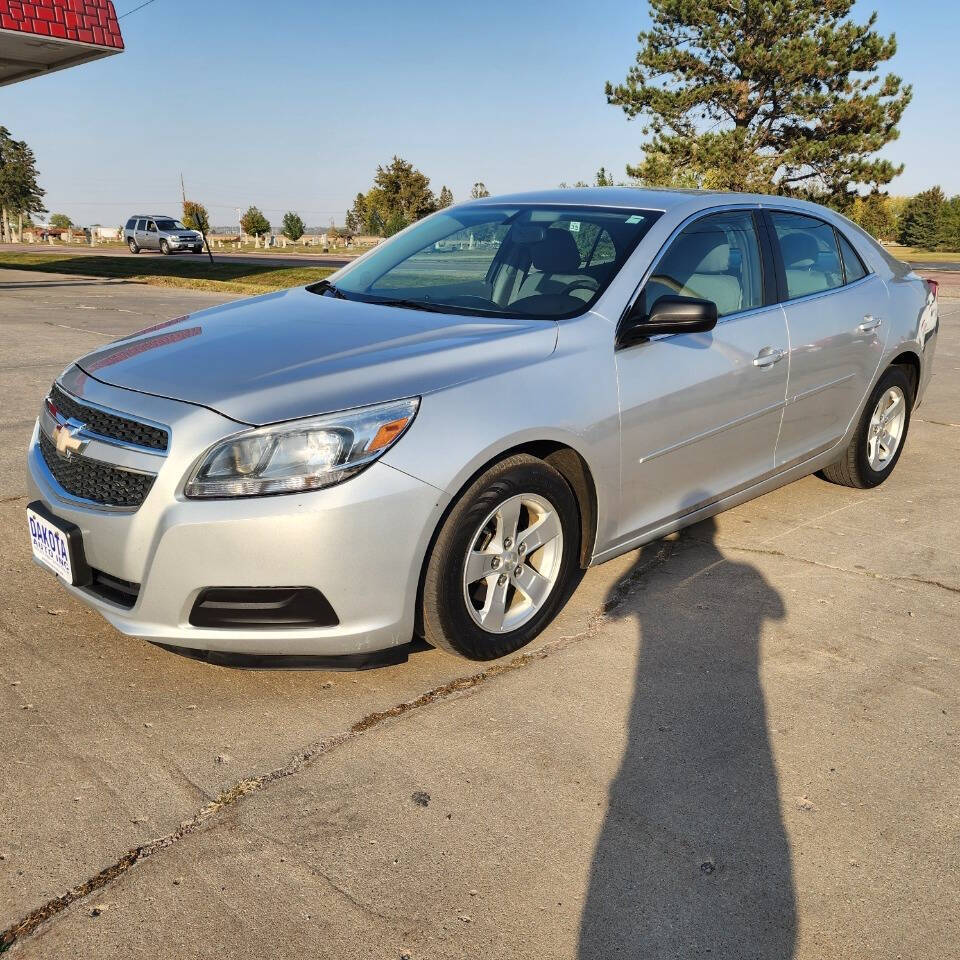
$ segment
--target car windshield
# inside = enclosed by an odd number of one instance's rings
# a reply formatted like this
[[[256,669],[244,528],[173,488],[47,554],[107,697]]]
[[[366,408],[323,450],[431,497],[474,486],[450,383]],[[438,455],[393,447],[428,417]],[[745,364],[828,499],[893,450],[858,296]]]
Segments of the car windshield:
[[[316,293],[419,309],[482,315],[560,319],[584,312],[599,296],[661,213],[653,211],[561,205],[508,205],[484,204],[451,209],[428,218],[388,241],[339,275],[335,287],[325,281],[310,288]]]
[[[160,219],[156,221],[158,229],[162,231],[179,230],[183,230],[187,229],[180,221],[169,219]]]

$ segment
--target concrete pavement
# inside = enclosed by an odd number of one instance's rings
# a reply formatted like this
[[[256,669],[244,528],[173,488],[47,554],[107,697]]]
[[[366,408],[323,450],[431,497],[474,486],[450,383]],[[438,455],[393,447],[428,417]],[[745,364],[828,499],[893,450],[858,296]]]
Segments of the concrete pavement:
[[[960,455],[960,301],[944,300],[936,377],[893,478],[875,492],[852,491],[809,478],[588,573],[560,618],[526,653],[485,669],[426,649],[403,665],[368,673],[238,671],[196,663],[124,637],[67,597],[30,561],[23,520],[22,450],[40,400],[54,376],[75,356],[108,338],[215,301],[215,295],[5,271],[1,279],[0,416],[0,764],[0,931],[22,930],[12,954],[27,957],[583,957],[949,957],[960,953],[954,900],[958,882],[958,699]]]

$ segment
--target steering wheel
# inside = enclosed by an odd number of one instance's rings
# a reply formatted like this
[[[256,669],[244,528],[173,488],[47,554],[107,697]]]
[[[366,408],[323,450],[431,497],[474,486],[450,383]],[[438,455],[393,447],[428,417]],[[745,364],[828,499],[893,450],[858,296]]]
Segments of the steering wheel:
[[[595,293],[599,288],[598,282],[592,278],[588,277],[583,277],[575,280],[565,286],[558,294],[562,296],[568,295],[575,289],[582,287]]]

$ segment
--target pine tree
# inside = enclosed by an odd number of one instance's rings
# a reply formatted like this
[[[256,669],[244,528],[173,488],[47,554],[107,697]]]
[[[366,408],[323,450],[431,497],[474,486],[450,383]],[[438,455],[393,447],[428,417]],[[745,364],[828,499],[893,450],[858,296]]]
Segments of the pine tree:
[[[0,126],[0,215],[2,219],[2,236],[9,241],[11,237],[10,218],[15,215],[28,218],[33,213],[41,214],[45,212],[43,204],[44,191],[38,184],[39,177],[33,152],[25,142],[14,140],[7,128]]]
[[[930,250],[934,249],[940,240],[945,197],[942,190],[938,185],[911,198],[904,208],[899,221],[899,242],[906,246]]]
[[[445,184],[441,189],[438,200],[438,209],[444,209],[452,205],[454,201],[452,192]]]
[[[950,251],[960,251],[960,196],[955,196],[945,203],[941,214],[937,245],[939,249]]]
[[[605,86],[608,103],[622,107],[629,118],[642,117],[649,138],[641,164],[627,167],[628,175],[654,185],[694,184],[703,188],[760,191],[813,196],[842,208],[854,201],[857,184],[875,188],[889,182],[903,168],[873,155],[898,135],[897,125],[911,98],[911,89],[892,73],[880,80],[876,68],[895,54],[896,41],[875,31],[875,12],[862,25],[849,18],[854,0],[651,0],[652,28],[639,34],[636,61],[622,84]]]

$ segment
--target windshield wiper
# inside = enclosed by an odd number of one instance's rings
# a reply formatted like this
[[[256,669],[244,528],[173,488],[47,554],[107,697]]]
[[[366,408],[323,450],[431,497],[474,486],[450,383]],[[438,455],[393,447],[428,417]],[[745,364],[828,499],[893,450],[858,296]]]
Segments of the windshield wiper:
[[[306,289],[311,292],[321,295],[328,292],[338,299],[348,299],[342,291],[341,291],[333,284],[328,280],[324,279],[310,285]]]
[[[447,312],[444,307],[417,300],[398,298],[392,298],[388,299],[375,299],[368,302],[384,305],[405,308],[430,312]]]

